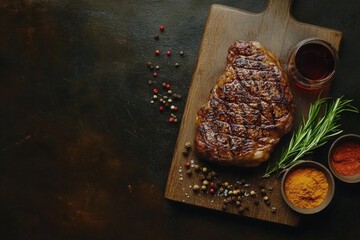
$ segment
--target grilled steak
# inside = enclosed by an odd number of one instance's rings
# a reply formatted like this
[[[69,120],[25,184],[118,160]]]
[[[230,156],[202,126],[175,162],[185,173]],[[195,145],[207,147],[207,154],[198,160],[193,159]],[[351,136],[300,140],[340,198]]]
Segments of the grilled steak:
[[[252,167],[257,166],[268,159],[271,152],[279,141],[280,137],[291,129],[292,125],[294,108],[291,94],[286,75],[276,58],[258,42],[236,41],[228,50],[227,63],[224,74],[219,78],[215,87],[211,90],[208,102],[198,110],[196,121],[197,130],[195,140],[195,147],[199,156],[203,159],[225,165],[235,165]]]

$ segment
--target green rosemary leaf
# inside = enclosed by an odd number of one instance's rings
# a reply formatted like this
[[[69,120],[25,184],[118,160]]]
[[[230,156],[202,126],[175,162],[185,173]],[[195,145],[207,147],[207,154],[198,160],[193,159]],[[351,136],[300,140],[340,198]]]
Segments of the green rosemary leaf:
[[[319,99],[310,106],[307,119],[303,116],[302,123],[295,133],[294,132],[289,143],[288,147],[283,150],[279,159],[272,168],[268,166],[263,177],[267,177],[276,172],[278,172],[286,169],[300,160],[301,158],[310,153],[315,149],[326,144],[327,141],[333,137],[341,133],[340,125],[338,122],[340,119],[340,114],[343,112],[353,112],[358,113],[358,109],[351,105],[352,100],[340,98],[338,98],[329,105],[326,104],[327,98]],[[324,107],[324,113],[322,117],[319,117],[322,107]]]

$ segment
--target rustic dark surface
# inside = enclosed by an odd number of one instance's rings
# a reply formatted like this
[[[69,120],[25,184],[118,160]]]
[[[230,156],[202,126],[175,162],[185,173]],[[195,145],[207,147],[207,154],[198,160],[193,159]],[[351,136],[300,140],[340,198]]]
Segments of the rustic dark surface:
[[[24,0],[12,1],[0,0],[0,239],[188,239],[241,238],[254,239],[358,239],[360,235],[359,201],[360,197],[359,184],[346,184],[336,181],[336,192],[332,205],[322,213],[307,217],[302,226],[295,228],[260,222],[173,203],[164,199],[165,185],[179,125],[167,123],[167,114],[159,114],[157,108],[149,103],[152,93],[147,81],[151,76],[145,64],[148,60],[159,62],[162,68],[158,80],[167,79],[185,100],[195,65],[208,10],[213,2],[257,12],[263,11],[267,1],[240,0],[206,1],[185,0],[179,1],[84,0],[80,1],[64,0]],[[344,34],[340,57],[340,66],[331,91],[332,96],[344,96],[354,99],[356,107],[360,107],[360,70],[357,66],[357,60],[360,55],[360,2],[348,0],[344,1],[304,1],[294,0],[292,13],[297,20],[340,30]],[[360,115],[344,114],[341,123],[346,133],[360,133]],[[154,57],[152,52],[158,47],[162,49],[185,50],[185,57],[180,59],[175,53],[169,61],[166,56]],[[316,157],[325,164],[329,143],[316,153]],[[162,23],[168,28],[160,36],[160,41],[156,42],[153,37],[159,32],[158,28]],[[173,61],[179,61],[181,65],[179,69],[172,68]],[[179,104],[179,118],[185,103],[183,99]]]

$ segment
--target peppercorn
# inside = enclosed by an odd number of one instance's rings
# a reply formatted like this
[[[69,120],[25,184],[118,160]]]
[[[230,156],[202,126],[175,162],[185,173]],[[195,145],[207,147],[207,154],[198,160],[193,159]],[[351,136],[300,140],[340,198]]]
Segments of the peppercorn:
[[[202,170],[202,172],[206,173],[207,172],[207,168],[205,167],[203,167]]]
[[[159,97],[157,95],[153,95],[153,99],[155,100]]]
[[[176,69],[177,68],[181,65],[180,64],[176,62],[175,65]]]
[[[168,103],[172,103],[172,99],[168,99]]]
[[[251,189],[250,194],[251,196],[255,196],[256,194],[256,192],[252,190]]]
[[[225,205],[229,203],[226,198],[225,200],[224,198],[223,203],[224,205],[225,203]]]
[[[160,55],[161,51],[160,53],[160,50],[156,49],[155,52],[156,55]]]
[[[207,185],[210,183],[206,180],[205,180],[201,183],[206,186]]]
[[[151,85],[155,84],[154,83],[154,81],[152,80],[148,80],[148,84]]]
[[[147,62],[147,66],[149,67],[153,65],[152,64],[149,60],[149,62]]]
[[[165,95],[164,97],[163,95],[163,99],[167,100],[168,98],[169,97]]]
[[[158,72],[153,72],[153,77],[157,77],[158,76]]]
[[[197,172],[198,171],[200,170],[200,166],[196,164],[195,163],[194,168]]]
[[[273,191],[273,187],[271,186],[269,186],[268,190],[271,191]]]
[[[153,71],[154,70],[154,66],[150,65],[152,66],[149,66],[150,71]]]
[[[166,50],[166,55],[170,56],[171,55],[171,51],[169,49],[167,52]]]
[[[265,195],[266,194],[266,190],[263,188],[260,190],[262,195]]]
[[[264,201],[268,201],[269,200],[268,196],[264,196],[263,199]]]
[[[227,182],[226,181],[223,185],[226,187],[228,187],[229,183]]]
[[[155,37],[155,40],[159,40],[159,35],[155,35],[154,39]]]
[[[160,31],[164,31],[165,30],[165,26],[161,25],[160,27]]]
[[[191,174],[192,176],[192,172],[191,169],[188,169],[186,172],[186,174],[190,176]]]
[[[209,191],[210,194],[214,194],[215,192],[215,190],[211,188]]]
[[[185,146],[186,149],[190,149],[191,147],[191,143],[189,142],[185,142],[184,146]]]
[[[201,181],[205,180],[205,176],[203,174],[199,174],[199,180]]]
[[[158,66],[157,64],[155,67],[156,70],[159,70],[160,68],[159,64]]]
[[[186,168],[190,168],[191,164],[188,162],[186,162],[185,165]]]
[[[165,87],[166,85],[165,81],[164,83],[163,81],[162,86]]]
[[[193,188],[194,191],[198,191],[200,189],[199,185],[194,185]]]
[[[211,182],[210,185],[211,188],[214,188],[215,187],[215,183]]]
[[[202,185],[201,188],[201,190],[204,190],[202,191],[206,190],[206,186],[204,185]]]
[[[167,94],[171,95],[173,93],[171,92],[173,91],[169,90],[168,89]]]
[[[184,51],[181,51],[179,52],[180,56],[184,56]]]
[[[153,91],[154,94],[158,94],[158,89],[156,88],[154,88]]]
[[[170,84],[166,84],[165,87],[167,89],[171,89],[171,85]]]
[[[277,210],[276,207],[272,207],[271,210],[272,213],[276,213]]]
[[[240,206],[241,204],[241,202],[239,201],[237,201],[235,202],[236,206]]]
[[[162,107],[161,105],[159,108],[159,111],[163,111],[164,109],[163,105]]]
[[[172,117],[170,117],[169,120],[170,123],[174,122],[175,119]]]
[[[224,188],[220,187],[219,191],[220,193],[224,192]]]

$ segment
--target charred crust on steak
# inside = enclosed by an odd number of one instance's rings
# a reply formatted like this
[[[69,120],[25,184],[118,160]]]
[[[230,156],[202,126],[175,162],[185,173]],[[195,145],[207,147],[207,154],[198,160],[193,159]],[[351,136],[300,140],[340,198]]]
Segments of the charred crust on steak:
[[[196,123],[197,129],[195,139],[195,146],[197,154],[203,159],[224,165],[257,166],[268,159],[271,152],[279,141],[281,136],[288,132],[292,127],[294,108],[292,96],[286,75],[276,58],[259,43],[251,41],[236,41],[229,49],[225,71],[211,91],[208,102],[199,109],[197,113]]]

